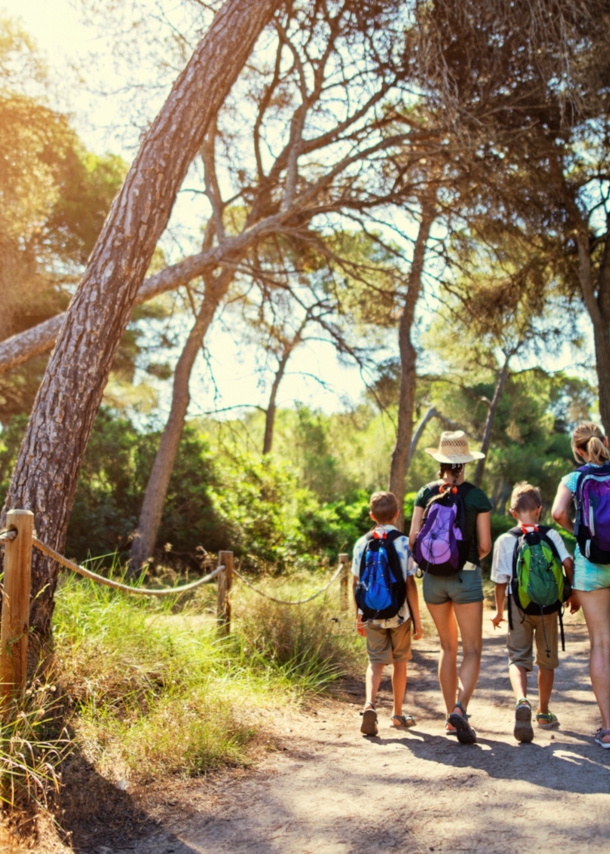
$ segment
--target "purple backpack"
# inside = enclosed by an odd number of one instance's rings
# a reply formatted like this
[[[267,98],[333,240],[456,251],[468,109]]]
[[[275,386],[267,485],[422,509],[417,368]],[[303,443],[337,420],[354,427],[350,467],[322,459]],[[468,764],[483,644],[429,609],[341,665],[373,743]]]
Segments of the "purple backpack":
[[[574,496],[576,508],[576,516],[574,532],[582,555],[594,562],[605,565],[610,564],[610,463],[602,466],[584,465],[577,470],[580,472]]]
[[[430,485],[435,494],[426,507],[422,520],[422,526],[415,541],[414,554],[415,560],[422,571],[441,576],[453,575],[462,569],[468,558],[469,542],[464,541],[464,530],[465,512],[464,497],[473,488],[472,484],[465,483],[441,493],[439,484]]]

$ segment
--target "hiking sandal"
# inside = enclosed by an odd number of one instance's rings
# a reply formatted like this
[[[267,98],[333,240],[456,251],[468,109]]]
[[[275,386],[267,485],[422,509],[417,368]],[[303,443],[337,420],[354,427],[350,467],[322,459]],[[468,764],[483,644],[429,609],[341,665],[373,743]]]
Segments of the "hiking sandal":
[[[604,742],[603,739],[604,736],[610,736],[610,730],[605,730],[601,728],[596,732],[594,741],[604,749],[610,749],[610,742]]]
[[[449,724],[455,727],[458,739],[461,744],[472,744],[476,743],[476,731],[468,722],[469,717],[466,713],[462,705],[458,701],[453,708],[460,708],[462,715],[454,711],[448,716],[447,720]]]
[[[534,732],[531,721],[532,719],[532,712],[531,705],[526,698],[521,698],[516,705],[515,714],[514,736],[516,740],[523,743],[527,743],[532,741],[534,737]]]
[[[536,721],[539,727],[543,729],[550,729],[559,726],[559,721],[556,715],[555,715],[549,710],[547,714],[539,712],[536,715]]]
[[[392,721],[398,721],[398,724],[393,723],[390,725],[396,728],[408,728],[416,725],[416,721],[413,715],[407,714],[409,715],[392,715]]]
[[[370,707],[361,712],[362,720],[360,730],[364,735],[375,736],[378,734],[378,720],[376,711],[374,706],[371,703]]]

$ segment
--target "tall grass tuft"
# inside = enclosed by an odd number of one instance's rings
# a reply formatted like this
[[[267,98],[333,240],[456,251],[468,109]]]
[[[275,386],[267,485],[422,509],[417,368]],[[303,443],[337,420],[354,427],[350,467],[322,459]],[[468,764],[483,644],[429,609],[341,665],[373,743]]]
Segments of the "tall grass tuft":
[[[33,804],[46,809],[50,797],[59,791],[61,765],[73,748],[72,740],[62,722],[64,709],[62,700],[57,698],[55,686],[36,677],[23,697],[19,697],[3,710],[0,720],[0,800],[9,807],[22,807]]]

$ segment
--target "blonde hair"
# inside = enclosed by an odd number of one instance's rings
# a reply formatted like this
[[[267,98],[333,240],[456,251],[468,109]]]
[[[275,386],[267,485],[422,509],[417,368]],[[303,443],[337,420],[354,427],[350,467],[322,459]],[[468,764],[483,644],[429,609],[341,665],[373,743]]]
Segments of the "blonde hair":
[[[390,522],[394,519],[398,512],[398,502],[395,495],[390,492],[375,492],[370,499],[370,511],[375,521],[381,524],[385,524]]]
[[[610,452],[608,448],[605,444],[605,438],[603,433],[597,425],[591,422],[583,422],[575,428],[572,437],[571,444],[575,460],[579,463],[583,462],[582,458],[577,452],[577,448],[586,452],[589,458],[589,462],[598,465],[608,462],[610,462]]]
[[[516,513],[523,512],[532,512],[542,506],[541,494],[539,489],[526,482],[521,482],[515,485],[511,496],[510,509]]]

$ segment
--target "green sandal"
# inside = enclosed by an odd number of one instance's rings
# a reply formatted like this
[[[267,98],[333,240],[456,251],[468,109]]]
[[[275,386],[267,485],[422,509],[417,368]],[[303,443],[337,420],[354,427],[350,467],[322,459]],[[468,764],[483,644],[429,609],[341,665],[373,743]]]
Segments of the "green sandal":
[[[532,719],[532,712],[531,705],[526,698],[522,698],[516,703],[515,715],[514,736],[518,742],[527,743],[532,741],[534,737],[534,732],[531,721]]]
[[[543,729],[550,729],[559,726],[559,721],[556,715],[555,715],[549,710],[547,714],[539,712],[536,715],[536,721],[539,727]]]
[[[416,725],[416,721],[413,715],[406,715],[392,715],[392,721],[397,721],[400,723],[396,724],[392,723],[391,726],[395,728],[408,728]]]

